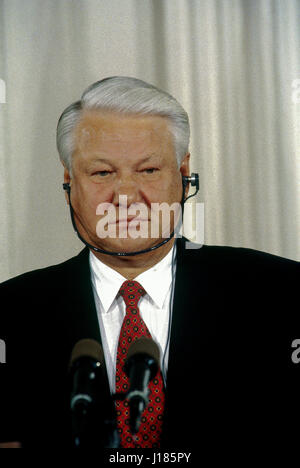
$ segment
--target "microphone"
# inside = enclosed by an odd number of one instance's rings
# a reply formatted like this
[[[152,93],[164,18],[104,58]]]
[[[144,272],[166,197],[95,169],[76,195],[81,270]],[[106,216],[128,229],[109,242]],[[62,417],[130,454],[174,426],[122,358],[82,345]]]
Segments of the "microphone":
[[[89,447],[93,445],[101,443],[105,447],[114,447],[118,446],[115,430],[115,418],[114,409],[107,403],[111,400],[107,380],[105,377],[105,365],[104,354],[101,345],[96,341],[92,339],[82,339],[75,344],[71,356],[69,367],[69,371],[71,387],[70,403],[72,432],[72,444],[76,447]]]
[[[70,369],[73,383],[72,388],[70,404],[71,410],[81,412],[85,415],[95,399],[98,380],[95,376],[99,374],[100,367],[104,365],[104,358],[103,351],[100,344],[94,340],[90,339],[82,339],[76,343],[71,354],[70,365]]]
[[[129,378],[130,382],[130,388],[126,396],[129,401],[130,413],[129,424],[132,434],[136,434],[138,432],[141,421],[141,416],[149,401],[148,397],[149,393],[148,384],[156,376],[159,366],[159,349],[156,343],[151,338],[142,337],[131,344],[127,356],[124,367],[125,372]]]

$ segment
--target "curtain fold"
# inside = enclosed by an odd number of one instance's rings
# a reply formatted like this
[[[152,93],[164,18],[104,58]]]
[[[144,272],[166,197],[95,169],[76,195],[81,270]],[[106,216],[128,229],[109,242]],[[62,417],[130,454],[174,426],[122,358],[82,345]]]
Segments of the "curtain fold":
[[[295,259],[300,257],[299,233],[300,175],[300,103],[294,97],[296,80],[300,80],[300,2],[296,0],[112,0],[1,0],[0,5],[0,78],[6,84],[6,103],[0,102],[0,256],[0,281],[29,270],[62,261],[79,251],[82,246],[73,233],[61,186],[63,173],[55,147],[55,131],[58,118],[65,107],[79,98],[84,88],[94,81],[113,75],[135,76],[150,82],[168,91],[180,101],[189,113],[191,125],[191,170],[200,174],[200,193],[190,203],[203,202],[205,206],[205,243],[248,247]]]

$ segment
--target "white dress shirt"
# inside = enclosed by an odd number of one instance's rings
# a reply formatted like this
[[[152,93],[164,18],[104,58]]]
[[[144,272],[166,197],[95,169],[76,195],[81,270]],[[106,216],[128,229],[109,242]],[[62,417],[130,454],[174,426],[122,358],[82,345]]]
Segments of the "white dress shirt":
[[[172,309],[173,298],[174,280],[172,283],[172,270],[175,277],[175,263],[176,248],[174,245],[166,256],[158,263],[148,270],[142,273],[134,279],[142,285],[146,292],[141,298],[138,304],[141,316],[146,324],[153,339],[160,348],[160,363],[164,379],[166,374],[168,361],[170,328],[171,324],[170,313]],[[119,336],[126,311],[124,299],[118,293],[121,286],[126,279],[120,273],[101,262],[90,250],[90,258],[91,276],[95,301],[99,323],[103,349],[111,392],[115,391],[116,360]]]

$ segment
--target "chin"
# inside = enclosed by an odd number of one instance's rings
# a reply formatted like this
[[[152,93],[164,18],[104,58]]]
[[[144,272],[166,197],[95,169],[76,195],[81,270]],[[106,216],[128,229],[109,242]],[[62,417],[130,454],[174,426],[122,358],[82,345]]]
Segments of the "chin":
[[[96,245],[99,248],[109,251],[114,252],[134,252],[139,251],[150,248],[155,245],[161,241],[161,239],[143,239],[139,238],[137,239],[133,239],[127,238],[129,239],[103,239],[100,244],[99,239]]]

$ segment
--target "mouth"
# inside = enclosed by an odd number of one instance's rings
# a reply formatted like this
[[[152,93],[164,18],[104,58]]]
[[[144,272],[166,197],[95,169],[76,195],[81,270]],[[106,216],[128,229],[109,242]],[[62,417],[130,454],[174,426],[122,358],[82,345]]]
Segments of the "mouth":
[[[132,221],[139,222],[145,222],[150,221],[146,218],[130,217],[131,218],[126,218],[117,220],[110,224],[128,224]]]

